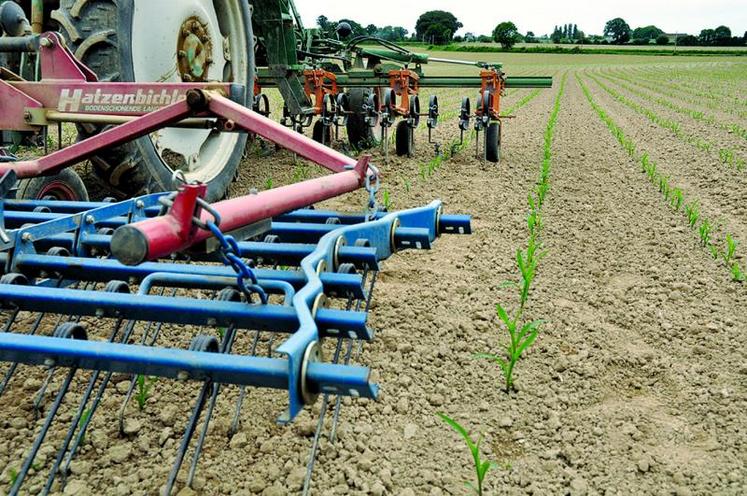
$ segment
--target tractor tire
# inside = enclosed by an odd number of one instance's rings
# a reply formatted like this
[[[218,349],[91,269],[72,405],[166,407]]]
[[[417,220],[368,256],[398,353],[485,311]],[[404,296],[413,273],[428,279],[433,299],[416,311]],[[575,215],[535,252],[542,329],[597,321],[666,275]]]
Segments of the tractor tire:
[[[101,152],[91,160],[94,172],[114,195],[123,198],[154,192],[174,189],[174,170],[182,169],[188,181],[198,181],[208,184],[208,201],[224,198],[231,183],[235,178],[247,141],[247,134],[189,134],[192,130],[166,129],[127,144]],[[151,0],[60,0],[60,6],[51,15],[75,56],[96,73],[101,81],[157,81],[178,82],[183,79],[177,68],[164,77],[141,76],[154,71],[150,68],[158,64],[135,54],[135,45],[147,36],[151,40],[153,29],[143,31],[142,24],[158,29],[163,18],[160,14],[149,23],[143,21],[142,10],[155,8],[158,3]],[[218,33],[222,48],[231,44],[220,79],[206,71],[207,80],[232,81],[250,88],[248,82],[254,79],[254,44],[249,4],[242,0],[230,0],[218,3],[225,10],[215,13],[216,22],[226,23],[227,28]],[[167,143],[198,143],[197,153],[182,154],[162,145],[156,148],[163,136],[171,136]],[[179,32],[173,32],[173,50],[168,41],[172,38],[169,25],[164,22],[164,32],[160,33],[174,58],[172,67],[180,67],[176,57]],[[84,124],[78,126],[79,141],[109,129],[106,127]],[[135,21],[141,23],[142,37],[134,32]],[[222,39],[222,32],[228,32],[228,43]],[[243,105],[249,105],[250,90]],[[161,44],[157,41],[153,41],[153,49]],[[170,10],[163,6],[163,15]]]
[[[77,173],[71,169],[64,169],[59,174],[52,176],[42,176],[19,180],[16,194],[16,198],[20,200],[47,200],[87,202],[89,198],[85,185]]]
[[[501,126],[500,122],[493,122],[487,127],[485,139],[486,155],[486,160],[492,163],[496,163],[500,162],[501,154]]]
[[[397,124],[395,133],[396,151],[397,156],[404,156],[411,157],[414,149],[414,132],[413,128],[409,126],[407,121],[402,120]]]
[[[374,136],[373,130],[366,122],[363,112],[363,107],[372,91],[373,90],[361,88],[351,88],[348,92],[349,109],[352,113],[348,117],[346,128],[350,145],[357,150],[365,150],[373,147],[376,143]]]

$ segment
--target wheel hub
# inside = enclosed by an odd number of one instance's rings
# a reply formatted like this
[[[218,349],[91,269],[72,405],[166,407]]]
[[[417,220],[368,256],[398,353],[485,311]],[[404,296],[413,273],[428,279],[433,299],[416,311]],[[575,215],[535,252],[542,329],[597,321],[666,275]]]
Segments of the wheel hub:
[[[213,60],[211,55],[213,48],[213,43],[208,31],[208,26],[204,24],[196,17],[191,17],[182,24],[177,45],[179,72],[183,81],[190,82],[196,81],[203,82],[207,80],[208,69]]]

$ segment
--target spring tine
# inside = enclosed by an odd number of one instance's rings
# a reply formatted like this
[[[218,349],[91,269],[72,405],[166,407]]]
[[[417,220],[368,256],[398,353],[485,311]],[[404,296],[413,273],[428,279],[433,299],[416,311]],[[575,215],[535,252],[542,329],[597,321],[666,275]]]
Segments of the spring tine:
[[[75,433],[79,428],[82,430],[81,420],[86,412],[85,408],[95,387],[101,372],[97,370],[93,372],[85,391],[80,401],[78,409],[73,419],[63,442],[59,449],[46,483],[43,494],[48,494],[51,489],[54,479],[65,456]],[[123,323],[123,319],[118,319],[109,338],[109,342],[114,342],[118,333],[121,329]],[[94,412],[89,410],[88,418],[83,422],[88,423]]]
[[[124,421],[126,409],[131,399],[135,389],[137,381],[137,375],[133,374],[124,400],[118,413],[118,427],[120,434],[124,434]],[[160,322],[156,324],[156,330],[151,340],[149,340],[150,330],[153,326],[153,322],[149,322],[144,331],[140,344],[151,346],[153,346],[158,338],[163,324]],[[165,292],[165,288],[161,288],[158,296],[162,296]],[[170,296],[172,297],[176,295],[176,289],[173,289]],[[129,336],[128,337],[124,342],[128,342]]]
[[[4,377],[2,382],[0,384],[0,398],[3,395],[19,364],[14,362],[10,366]],[[35,335],[39,328],[46,314],[44,313],[39,313],[28,335]],[[3,332],[9,332],[11,328],[12,322],[10,320],[6,328]],[[60,278],[56,282],[56,287],[60,287],[64,279]],[[16,311],[14,319],[18,316],[18,311]],[[72,287],[77,287],[77,282],[76,284]],[[60,321],[56,324],[59,325]]]
[[[238,432],[240,420],[240,413],[246,393],[246,386],[241,386],[235,409],[234,415],[231,426],[229,430],[228,437],[231,438]],[[250,356],[256,356],[256,352],[261,334],[261,332],[257,331],[254,338],[250,352]]]
[[[203,426],[193,453],[192,462],[189,470],[186,485],[191,488],[195,476],[197,467],[210,422],[211,421],[214,409],[220,390],[220,384],[213,384],[212,394],[208,405]],[[226,332],[221,348],[221,353],[230,353],[236,336],[236,332],[235,327],[231,326]]]
[[[9,496],[13,496],[17,495],[24,480],[35,458],[37,453],[41,446],[62,402],[78,369],[72,368],[68,373],[63,384],[52,405],[40,432],[36,438],[29,454],[23,464],[9,493]]]
[[[12,312],[11,316],[4,326],[2,330],[2,332],[10,332],[11,329],[13,324],[18,316],[20,312],[20,309],[16,309]]]
[[[164,494],[170,494],[176,481],[177,476],[182,464],[183,460],[200,418],[201,413],[205,405],[208,390],[212,389],[212,381],[208,380],[203,385],[200,392],[194,409],[186,429],[172,469],[169,476]]]
[[[318,421],[313,439],[311,451],[307,465],[306,474],[304,480],[303,490],[302,494],[305,496],[309,494],[311,481],[317,453],[319,448],[319,442],[323,426],[326,413],[328,409],[329,401],[329,393],[324,394]],[[341,352],[343,339],[338,337],[335,352],[333,358],[332,363],[338,363],[340,352]],[[350,306],[351,302],[347,304]]]

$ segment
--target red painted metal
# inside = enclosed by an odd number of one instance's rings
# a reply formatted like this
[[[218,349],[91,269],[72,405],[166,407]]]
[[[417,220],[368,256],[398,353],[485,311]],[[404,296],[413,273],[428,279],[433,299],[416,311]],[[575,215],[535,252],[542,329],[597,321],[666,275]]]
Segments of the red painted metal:
[[[339,152],[321,144],[310,138],[289,130],[283,126],[228,99],[220,96],[210,94],[209,108],[212,113],[232,122],[237,126],[247,131],[261,136],[289,150],[330,170],[337,172],[343,171],[347,167],[355,164],[355,160]]]
[[[500,120],[500,101],[505,92],[505,79],[504,74],[500,71],[493,68],[481,71],[482,84],[480,92],[481,102],[476,113],[480,116],[487,112],[491,120]]]
[[[90,69],[75,58],[75,57],[66,46],[62,36],[58,33],[49,32],[42,35],[40,42],[40,59],[41,71],[43,78],[51,80],[69,80],[95,82],[99,79]]]
[[[200,194],[199,186],[186,185],[181,188],[172,208],[166,215],[146,220],[119,228],[112,239],[112,252],[121,262],[133,265],[149,260],[156,260],[187,249],[211,237],[210,232],[196,228],[191,218],[197,214],[202,222],[214,220],[210,213],[201,210],[197,204],[197,198]],[[211,206],[221,218],[220,229],[227,233],[269,218],[347,193],[354,191],[363,186],[369,167],[370,156],[363,156],[354,169],[250,195],[216,203]]]
[[[33,131],[39,129],[28,124],[26,117],[31,109],[43,108],[43,104],[26,93],[17,89],[10,83],[0,80],[0,100],[2,107],[0,114],[0,129],[20,131]]]
[[[63,169],[85,160],[110,147],[115,147],[143,136],[166,126],[171,123],[179,121],[192,115],[192,109],[186,101],[180,101],[165,108],[138,118],[128,123],[121,125],[38,159],[8,163],[0,165],[0,177],[9,170],[14,170],[19,178],[25,178],[56,174]]]
[[[313,101],[313,106],[315,115],[321,115],[324,105],[324,98],[326,94],[332,97],[336,97],[339,91],[335,74],[322,69],[304,70],[305,84],[305,92],[308,98]]]
[[[394,110],[401,116],[408,116],[410,111],[410,98],[419,94],[419,78],[418,74],[410,70],[404,69],[402,70],[393,70],[389,72],[390,86],[394,92],[400,99],[399,104]]]

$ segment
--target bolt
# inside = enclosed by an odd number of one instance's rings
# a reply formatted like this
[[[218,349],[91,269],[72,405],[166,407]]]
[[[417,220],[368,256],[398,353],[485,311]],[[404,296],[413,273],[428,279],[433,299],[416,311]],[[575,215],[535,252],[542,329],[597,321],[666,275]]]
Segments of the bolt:
[[[32,116],[31,112],[27,111],[25,113],[24,111],[23,117],[26,122],[30,122],[32,120]]]
[[[207,322],[207,325],[211,327],[213,327],[217,325],[217,320],[214,318],[209,318]]]
[[[179,58],[185,58],[187,55],[186,51],[182,50],[179,50],[178,53]]]
[[[144,202],[141,200],[137,200],[135,203],[136,208],[141,209],[143,209],[145,206]]]
[[[189,74],[183,74],[182,76],[182,80],[185,82],[192,82],[193,80],[192,76]]]
[[[51,368],[55,366],[56,362],[54,359],[50,358],[46,358],[44,361],[44,365],[49,368]]]
[[[96,317],[101,318],[103,318],[105,315],[105,311],[102,309],[97,309],[95,313]]]
[[[54,44],[52,40],[48,38],[42,38],[40,42],[40,45],[44,48],[51,48]]]
[[[189,373],[186,371],[179,371],[177,375],[177,380],[182,381],[186,381],[189,377]]]
[[[87,215],[85,218],[85,222],[90,225],[95,223],[95,219],[93,215]]]
[[[31,242],[33,241],[33,237],[31,233],[27,232],[24,232],[21,238],[23,242]]]

